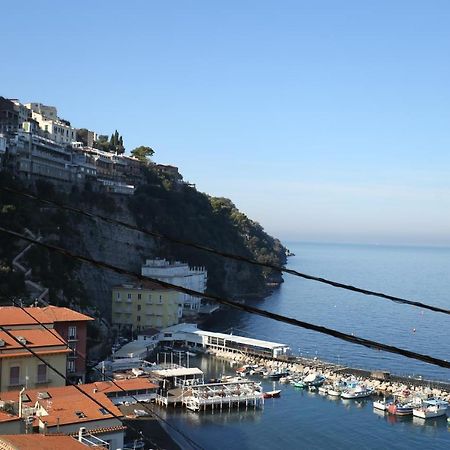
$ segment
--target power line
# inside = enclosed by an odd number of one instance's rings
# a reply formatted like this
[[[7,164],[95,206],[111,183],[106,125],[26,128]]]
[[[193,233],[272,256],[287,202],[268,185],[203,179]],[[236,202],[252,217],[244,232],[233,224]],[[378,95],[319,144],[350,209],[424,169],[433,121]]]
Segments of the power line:
[[[131,394],[115,382],[114,378],[110,377],[95,367],[92,368],[103,376],[103,377],[108,378],[108,381],[112,382],[115,386],[132,398],[140,405],[163,422],[169,427],[175,431],[183,437],[188,442],[195,448],[203,449],[203,447],[179,429],[171,424],[157,413],[148,405],[138,400],[134,395]],[[68,349],[72,350],[66,341],[58,334],[52,329],[47,327],[45,324],[40,321],[28,311],[24,307],[13,300],[13,304],[18,307],[34,320],[41,326],[50,333],[61,342],[66,345]],[[76,349],[75,351],[76,354],[86,361],[86,357],[82,356]]]
[[[0,227],[0,231],[15,237],[37,245],[47,249],[95,266],[104,268],[119,274],[128,276],[143,281],[149,280],[160,286],[193,296],[206,298],[227,306],[246,312],[259,315],[270,319],[331,336],[351,343],[400,355],[413,359],[446,368],[450,368],[450,362],[427,355],[415,352],[394,346],[363,338],[318,325],[298,320],[294,318],[281,315],[240,303],[211,294],[203,293],[171,284],[126,270],[102,261],[95,260],[91,258],[76,254],[57,246],[41,242],[23,235],[14,231]]]
[[[48,362],[46,361],[27,345],[22,342],[17,338],[8,330],[4,326],[0,325],[0,330],[1,330],[17,343],[24,348],[40,361],[55,372],[58,375],[62,378],[70,385],[76,388],[80,392],[106,411],[112,416],[123,424],[123,420],[109,409],[103,404],[99,401],[83,390],[80,386],[69,381],[65,374],[61,372]],[[150,439],[143,436],[153,447],[161,448]],[[139,430],[131,426],[127,425],[127,426],[139,435]]]
[[[26,192],[7,187],[0,187],[0,190],[19,195],[78,214],[83,215],[93,220],[99,219],[107,223],[124,227],[144,234],[155,238],[167,240],[173,243],[190,247],[216,255],[261,267],[270,269],[320,283],[329,285],[336,288],[347,290],[369,296],[373,296],[397,303],[413,306],[441,313],[450,315],[450,310],[421,302],[407,299],[387,294],[366,289],[351,285],[304,273],[273,264],[260,262],[248,257],[218,250],[198,243],[193,241],[180,239],[158,232],[138,227],[129,223],[111,218],[98,214],[85,211],[81,209],[57,202],[48,200]]]

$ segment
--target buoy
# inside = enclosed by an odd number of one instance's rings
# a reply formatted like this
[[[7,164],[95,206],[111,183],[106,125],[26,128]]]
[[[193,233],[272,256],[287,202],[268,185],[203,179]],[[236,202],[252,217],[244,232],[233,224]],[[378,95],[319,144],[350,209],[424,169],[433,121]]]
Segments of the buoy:
[[[413,328],[412,332],[413,331],[414,334],[416,332],[416,328]]]

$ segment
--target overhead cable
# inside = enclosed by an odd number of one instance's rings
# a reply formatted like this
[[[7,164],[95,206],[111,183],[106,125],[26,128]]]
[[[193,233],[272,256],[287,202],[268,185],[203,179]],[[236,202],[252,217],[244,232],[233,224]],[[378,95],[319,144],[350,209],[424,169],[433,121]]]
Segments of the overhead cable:
[[[251,258],[215,249],[193,241],[181,239],[158,232],[135,226],[126,222],[114,219],[57,202],[45,199],[30,193],[7,187],[0,187],[0,190],[18,195],[38,201],[42,203],[85,216],[91,219],[98,219],[110,224],[121,226],[144,234],[155,238],[167,240],[173,243],[182,245],[227,258],[288,274],[334,287],[362,294],[368,296],[373,296],[397,303],[413,306],[439,313],[450,315],[450,310],[421,302],[370,290],[316,276],[300,272],[296,270],[287,268],[269,263],[263,263]]]
[[[186,441],[190,443],[193,448],[204,449],[202,447],[182,431],[178,428],[174,426],[169,422],[162,417],[147,404],[139,400],[132,394],[131,394],[118,384],[114,379],[115,378],[110,377],[94,366],[93,369],[114,384],[117,388],[126,393],[130,397],[134,399],[139,405],[155,416],[163,422],[170,428],[175,431],[183,437]],[[76,350],[71,349],[67,342],[57,333],[52,329],[48,327],[34,316],[25,308],[17,302],[13,300],[13,304],[24,312],[38,324],[50,333],[69,349],[73,351],[81,358],[86,361],[86,357]]]
[[[450,362],[424,354],[415,352],[405,349],[356,336],[318,325],[299,320],[295,318],[285,316],[244,304],[239,303],[216,295],[196,291],[186,288],[178,286],[123,269],[105,262],[96,260],[82,255],[76,254],[66,249],[50,244],[38,241],[17,232],[0,227],[0,231],[9,235],[37,245],[50,251],[59,253],[71,258],[127,276],[142,281],[150,281],[162,287],[170,289],[196,297],[209,299],[221,304],[246,312],[268,318],[276,321],[286,323],[298,327],[314,331],[337,338],[341,340],[373,349],[377,349],[391,353],[397,354],[434,365],[446,368],[450,368]]]
[[[77,384],[73,383],[69,381],[65,374],[64,374],[47,361],[44,359],[26,344],[24,343],[11,333],[8,329],[1,325],[0,326],[0,330],[6,334],[18,344],[29,352],[36,358],[52,370],[59,376],[63,379],[71,386],[78,390],[79,392],[87,397],[101,408],[102,408],[113,417],[122,423],[123,423],[123,419],[107,408],[108,407],[85,391]],[[144,436],[145,440],[150,444],[159,448],[150,438]],[[126,426],[131,429],[140,436],[140,432],[132,426],[128,425]]]

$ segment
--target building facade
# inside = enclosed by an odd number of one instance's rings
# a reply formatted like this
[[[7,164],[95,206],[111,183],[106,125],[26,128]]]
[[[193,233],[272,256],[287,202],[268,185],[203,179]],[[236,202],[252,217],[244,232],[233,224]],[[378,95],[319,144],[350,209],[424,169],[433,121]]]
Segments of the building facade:
[[[64,363],[58,359],[57,364],[69,379],[69,381],[75,382],[84,381],[86,373],[87,329],[87,323],[95,319],[68,308],[52,306],[42,307],[30,307],[22,309],[17,307],[0,307],[0,325],[9,330],[13,330],[16,333],[24,333],[30,331],[37,331],[42,332],[41,336],[44,342],[47,337],[50,342],[55,342],[64,346]],[[23,376],[26,376],[24,368],[21,372]],[[7,377],[7,367],[3,376]],[[46,325],[44,326],[50,330],[46,330],[41,324]],[[36,369],[29,369],[34,373]],[[54,340],[55,336],[57,336],[57,341]],[[39,364],[38,359],[36,363]]]
[[[61,386],[65,385],[65,379],[50,369],[41,361],[5,332],[1,330],[0,335],[0,391],[16,390],[22,387],[32,388],[41,386],[48,387]],[[53,334],[43,329],[20,329],[9,331],[19,341],[32,349],[34,353],[57,369],[61,373],[65,374],[68,353],[70,352],[57,333]]]
[[[178,286],[204,293],[207,285],[207,270],[203,267],[197,267],[191,268],[187,263],[177,262],[172,263],[164,259],[147,259],[141,270],[142,275],[172,284]],[[199,311],[201,304],[201,298],[182,293],[178,293],[180,304],[182,302],[184,310]]]
[[[182,313],[182,309],[176,291],[164,289],[154,283],[130,284],[125,284],[112,288],[112,324],[122,328],[130,328],[135,333],[150,327],[155,328],[163,328],[167,326],[166,324],[177,324]]]

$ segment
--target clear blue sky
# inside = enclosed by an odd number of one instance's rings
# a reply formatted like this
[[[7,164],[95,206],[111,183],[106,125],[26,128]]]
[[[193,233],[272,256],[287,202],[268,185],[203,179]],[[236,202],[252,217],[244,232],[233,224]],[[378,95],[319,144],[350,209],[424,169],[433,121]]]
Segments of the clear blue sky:
[[[42,0],[38,2],[5,2],[0,6],[1,28],[0,95],[55,105],[72,124],[109,134],[117,128],[124,137],[128,150],[143,143],[156,149],[155,161],[178,165],[186,179],[196,183],[200,191],[232,198],[241,209],[264,226],[266,230],[284,239],[387,243],[450,244],[450,1],[225,1],[79,1],[70,3]]]

